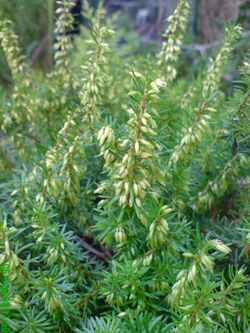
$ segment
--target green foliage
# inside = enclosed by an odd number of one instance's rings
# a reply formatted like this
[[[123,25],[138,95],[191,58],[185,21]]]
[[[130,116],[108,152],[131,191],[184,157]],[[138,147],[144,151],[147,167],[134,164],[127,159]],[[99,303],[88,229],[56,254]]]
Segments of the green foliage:
[[[1,171],[0,264],[9,264],[9,294],[10,306],[1,306],[0,319],[8,324],[14,332],[100,332],[104,333],[227,332],[238,333],[247,332],[250,326],[250,303],[248,286],[249,234],[249,211],[248,202],[249,180],[249,65],[246,60],[240,69],[241,80],[235,85],[233,96],[229,98],[221,91],[221,79],[235,42],[240,38],[241,30],[240,26],[226,26],[224,41],[217,55],[189,88],[189,84],[176,70],[190,7],[186,1],[179,1],[177,9],[170,18],[163,45],[154,56],[140,57],[124,52],[115,35],[115,20],[108,19],[101,3],[95,11],[85,7],[89,25],[74,42],[67,34],[67,28],[72,25],[71,0],[57,0],[58,19],[55,26],[54,67],[48,75],[42,75],[31,69],[22,55],[18,40],[10,21],[2,20],[0,24],[0,40],[12,77],[12,88],[1,92]],[[4,273],[0,271],[0,286],[3,286]]]

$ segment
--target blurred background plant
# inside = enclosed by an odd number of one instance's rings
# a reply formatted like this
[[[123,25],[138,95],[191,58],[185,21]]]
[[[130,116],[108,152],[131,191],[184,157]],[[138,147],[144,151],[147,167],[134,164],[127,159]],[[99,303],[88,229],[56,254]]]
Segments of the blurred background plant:
[[[185,54],[184,61],[179,64],[182,74],[195,76],[206,61],[207,57],[213,55],[213,48],[219,45],[219,40],[223,33],[223,28],[225,21],[233,21],[239,23],[243,26],[243,39],[236,45],[234,56],[227,66],[224,77],[225,84],[237,75],[235,69],[249,44],[250,36],[250,3],[246,0],[224,0],[220,1],[214,0],[209,1],[203,0],[190,0],[191,10],[191,18],[183,47]],[[105,5],[109,15],[115,14],[120,16],[116,24],[121,44],[127,43],[127,52],[143,54],[149,51],[155,53],[161,42],[162,34],[166,27],[166,19],[176,6],[176,0],[106,0]],[[55,22],[54,9],[56,5],[54,0],[35,0],[31,1],[21,0],[14,0],[10,1],[0,0],[0,17],[8,18],[14,23],[14,27],[20,38],[20,44],[23,52],[29,60],[32,66],[48,72],[52,65],[53,26]],[[69,33],[79,33],[78,23],[86,24],[86,19],[82,10],[85,0],[75,0],[75,6],[72,10],[76,20],[75,25]],[[2,50],[0,50],[0,81],[5,85],[11,83],[10,74]],[[98,0],[90,0],[90,4],[94,7],[98,5]],[[184,65],[189,62],[189,66]]]

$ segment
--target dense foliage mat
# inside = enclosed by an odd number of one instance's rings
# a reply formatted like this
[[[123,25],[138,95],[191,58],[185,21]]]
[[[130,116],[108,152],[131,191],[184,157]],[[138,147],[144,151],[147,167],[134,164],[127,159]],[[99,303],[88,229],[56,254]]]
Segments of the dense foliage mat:
[[[225,37],[217,54],[192,83],[178,72],[178,64],[189,15],[188,1],[180,0],[174,14],[168,18],[168,27],[163,36],[164,42],[155,55],[125,55],[119,34],[114,33],[117,18],[108,18],[102,5],[93,11],[86,6],[85,11],[89,24],[73,42],[68,32],[73,23],[71,9],[73,2],[69,0],[57,0],[53,71],[46,75],[32,70],[20,51],[18,39],[9,20],[0,22],[0,41],[12,74],[12,86],[8,91],[1,89],[1,136],[0,167],[1,175],[0,262],[2,269],[0,275],[0,297],[5,300],[0,304],[0,320],[14,332],[94,332],[105,333],[159,332],[223,332],[244,333],[250,329],[250,302],[248,268],[250,234],[248,198],[249,190],[249,87],[250,67],[246,58],[239,69],[240,81],[234,83],[234,95],[228,98],[221,88],[221,79],[235,42],[241,37],[241,27],[231,25],[225,26]]]

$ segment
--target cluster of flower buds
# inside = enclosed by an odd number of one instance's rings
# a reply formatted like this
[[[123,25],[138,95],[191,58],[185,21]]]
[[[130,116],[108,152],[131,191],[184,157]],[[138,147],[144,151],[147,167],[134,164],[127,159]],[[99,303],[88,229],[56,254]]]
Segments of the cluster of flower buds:
[[[208,270],[212,272],[213,271],[214,261],[213,257],[209,256],[207,253],[209,248],[209,244],[208,243],[206,247],[205,247],[200,251],[198,256],[192,253],[188,252],[183,253],[183,256],[187,258],[190,258],[197,259],[196,261],[202,269],[203,271]],[[188,281],[190,282],[192,281],[191,278],[192,277],[194,273],[191,273],[190,272]],[[196,265],[195,261],[192,265]],[[196,272],[196,267],[195,270]]]
[[[14,123],[16,127],[17,124],[23,126],[27,121],[32,124],[32,120],[34,111],[32,103],[33,99],[29,96],[26,95],[31,83],[27,64],[24,56],[20,55],[20,49],[17,35],[11,29],[12,22],[8,20],[5,21],[0,21],[0,41],[9,67],[11,72],[14,83],[12,98],[13,102],[8,104],[7,110],[3,113],[2,129],[5,133]],[[20,133],[14,133],[11,138],[18,149],[19,157],[25,154],[23,135]]]
[[[172,287],[172,291],[169,297],[169,301],[171,305],[173,305],[179,302],[181,298],[185,296],[186,290],[189,283],[193,283],[194,284],[197,277],[197,271],[205,272],[206,270],[211,271],[213,270],[214,262],[214,258],[208,255],[209,250],[213,248],[224,254],[229,254],[232,250],[227,246],[219,239],[214,239],[216,240],[211,240],[207,241],[203,248],[199,252],[198,254],[194,254],[189,252],[182,253],[184,257],[192,259],[192,261],[188,269],[184,269],[177,275],[177,279],[176,283]]]
[[[198,89],[197,88],[195,85],[190,85],[186,93],[182,97],[180,105],[181,109],[185,110],[189,108],[191,104],[191,102],[193,98],[197,92]]]
[[[113,130],[110,126],[104,126],[98,133],[97,138],[100,144],[101,148],[101,154],[104,158],[105,161],[104,168],[109,169],[113,164],[115,160],[115,156],[112,152],[112,149],[115,149],[116,143],[116,141],[115,136]]]
[[[18,74],[23,72],[27,69],[27,65],[24,61],[24,56],[20,55],[20,49],[17,35],[11,30],[12,21],[6,20],[4,21],[0,21],[0,37],[1,45],[5,54],[6,58],[14,80],[18,75]]]
[[[213,240],[209,241],[209,245],[220,252],[224,254],[229,254],[231,251],[231,249],[227,246],[220,240],[218,239]]]
[[[140,80],[145,86],[145,91],[141,94],[137,91],[132,91],[127,94],[130,96],[135,95],[139,95],[137,105],[133,108],[127,109],[130,118],[127,124],[128,132],[128,139],[123,140],[119,147],[127,149],[120,162],[115,164],[116,171],[114,173],[116,195],[119,199],[119,203],[122,208],[127,206],[140,208],[152,184],[156,182],[163,182],[164,178],[163,172],[158,168],[156,149],[159,146],[150,138],[156,135],[155,129],[158,127],[149,110],[152,101],[159,92],[161,88],[165,86],[165,82],[160,79],[157,79],[149,84],[147,89],[144,77],[139,73],[133,72],[135,79]],[[100,140],[105,142],[106,138],[103,131],[100,134]],[[151,108],[152,113],[157,114],[157,111],[153,108]],[[110,140],[113,138],[110,135]]]
[[[106,298],[107,303],[111,304],[114,303],[118,306],[122,306],[124,303],[123,298],[120,296],[114,296],[116,295],[112,292],[108,294]]]
[[[74,114],[68,116],[62,127],[57,134],[56,143],[52,148],[47,151],[45,155],[46,157],[45,162],[48,169],[52,168],[52,167],[58,159],[56,155],[59,149],[68,144],[67,135],[67,133],[71,130],[76,126],[76,122],[75,119],[79,112],[79,109],[76,109]]]
[[[197,143],[201,141],[204,135],[208,129],[209,127],[209,121],[211,120],[211,116],[208,114],[203,114],[188,128],[183,130],[184,134],[180,142],[176,147],[169,160],[168,166],[171,168],[177,164],[179,160],[185,160],[185,158],[189,156],[191,151],[196,147]],[[212,112],[216,112],[215,108],[208,107],[203,110],[203,112],[208,111]]]
[[[47,154],[46,163],[47,166],[50,166],[47,177],[43,179],[43,190],[37,197],[37,202],[42,203],[45,198],[45,194],[48,193],[53,202],[54,201],[61,197],[65,195],[69,200],[73,206],[76,206],[79,200],[77,195],[80,191],[80,178],[83,174],[85,170],[85,165],[79,166],[76,160],[80,155],[84,158],[84,151],[81,150],[82,142],[80,138],[76,136],[73,142],[69,147],[66,152],[67,153],[61,155],[61,152],[52,154],[53,155]],[[53,170],[52,169],[55,163],[62,166],[57,171]],[[49,159],[51,155],[51,159]]]
[[[142,263],[144,266],[148,266],[150,265],[152,261],[154,256],[152,252],[147,254],[146,254],[142,261]]]
[[[85,156],[85,152],[82,148],[82,140],[76,135],[73,142],[70,146],[67,153],[63,155],[62,166],[59,172],[59,178],[65,178],[64,189],[72,205],[76,206],[79,200],[76,194],[80,192],[80,179],[85,171],[85,165],[80,165],[74,161],[74,157],[81,156],[81,160]]]
[[[30,226],[31,226],[33,230],[32,235],[36,241],[36,243],[42,243],[43,240],[48,236],[49,232],[55,232],[55,227],[53,224],[49,224],[51,223],[50,214],[49,216],[47,209],[46,211],[45,205],[39,202],[35,208],[34,206],[34,212],[30,219]]]
[[[18,308],[20,304],[24,303],[23,302],[22,297],[20,295],[16,295],[12,297],[11,296],[10,303],[11,307],[14,308]]]
[[[165,290],[169,288],[169,284],[165,281],[158,281],[154,279],[152,282],[152,284],[150,284],[150,289],[153,291],[161,291]]]
[[[99,132],[97,137],[101,146],[103,147],[106,144],[110,145],[114,145],[115,143],[115,138],[114,133],[111,127],[109,126],[104,126]]]
[[[51,149],[46,152],[45,156],[45,160],[40,162],[41,165],[36,165],[21,185],[19,189],[14,190],[10,195],[13,196],[19,195],[19,200],[14,202],[13,207],[15,210],[13,214],[14,219],[17,225],[21,223],[21,211],[25,211],[25,199],[20,199],[22,198],[26,198],[30,196],[32,192],[32,185],[36,184],[40,181],[42,182],[43,190],[36,195],[36,202],[43,203],[45,198],[45,194],[48,192],[52,198],[53,197],[58,198],[62,193],[62,180],[54,175],[52,176],[52,170],[56,164],[63,160],[63,156],[59,150],[68,144],[68,142],[66,134],[69,130],[75,123],[70,116],[65,123],[63,127],[59,132],[57,136],[57,140],[55,145]],[[47,168],[47,173],[43,176],[43,167],[41,167],[44,163]],[[74,151],[70,148],[71,153]],[[19,204],[17,207],[17,202]],[[79,148],[78,151],[79,154]]]
[[[168,42],[163,42],[161,51],[158,55],[159,59],[158,63],[162,68],[162,72],[163,76],[167,83],[172,82],[175,78],[177,73],[175,67],[179,55],[181,50],[181,46],[183,42],[183,39],[187,26],[188,19],[190,8],[189,2],[181,0],[178,4],[172,16],[167,19],[169,25],[163,36],[168,38]]]
[[[232,51],[232,47],[235,41],[239,39],[242,29],[239,25],[235,25],[237,26],[230,26],[226,27],[225,32],[225,42],[217,56],[208,70],[206,76],[205,81],[203,85],[203,95],[205,98],[208,92],[211,95],[218,88],[222,75],[223,75],[224,67]]]
[[[63,88],[67,89],[72,82],[71,73],[69,66],[68,52],[71,47],[72,43],[71,42],[71,38],[68,32],[73,26],[74,19],[71,10],[76,3],[72,0],[57,0],[56,3],[58,7],[56,10],[56,14],[58,15],[55,26],[56,42],[54,45],[54,49],[55,53],[54,56],[56,67],[56,73],[60,75],[63,79]]]
[[[55,244],[58,246],[54,246],[50,245],[47,247],[47,252],[49,255],[47,260],[50,265],[54,264],[59,261],[58,260],[59,258],[60,262],[66,263],[66,256],[68,253],[68,251],[66,250],[63,242],[58,243],[60,244]]]
[[[148,240],[151,247],[155,247],[160,246],[164,243],[166,242],[166,235],[168,232],[169,228],[167,220],[164,218],[173,210],[167,206],[162,206],[159,211],[158,215],[155,220],[151,223],[149,230],[149,235],[148,233],[147,240]]]
[[[223,169],[213,180],[209,181],[203,191],[198,193],[197,197],[193,198],[193,203],[192,208],[196,211],[201,211],[204,209],[211,209],[212,205],[213,205],[217,198],[222,197],[227,189],[229,184],[228,179],[238,174],[240,165],[245,166],[243,165],[248,165],[248,161],[246,157],[242,154],[236,154],[226,165]]]
[[[58,198],[63,197],[65,194],[73,206],[77,206],[78,199],[76,195],[80,190],[80,184],[79,180],[85,171],[85,165],[77,161],[82,160],[85,156],[85,152],[83,148],[82,140],[84,139],[84,136],[78,136],[77,130],[79,125],[77,121],[77,116],[79,116],[79,110],[77,109],[73,114],[69,116],[61,129],[58,133],[55,145],[46,152],[44,163],[47,169],[44,173],[44,167],[39,168],[43,183],[43,188],[41,192],[37,194],[36,199],[37,202],[43,203],[48,192],[51,200],[54,201],[58,201]],[[32,172],[28,179],[34,176],[34,172]]]
[[[122,226],[120,225],[119,225],[116,230],[115,233],[115,239],[117,243],[121,244],[125,243],[126,239],[126,235],[124,230]]]
[[[126,154],[123,159],[119,166],[119,176],[120,180],[115,184],[116,195],[119,196],[119,203],[123,208],[127,203],[131,208],[135,204],[139,207],[141,207],[142,202],[145,198],[147,194],[147,190],[150,186],[150,183],[145,179],[149,176],[146,170],[142,170],[143,176],[141,177],[136,177],[135,179],[131,180],[128,179],[129,174],[133,174],[134,168],[133,158],[133,154]]]
[[[86,64],[81,67],[83,71],[82,87],[79,95],[81,103],[84,108],[84,113],[85,117],[90,125],[95,123],[99,118],[99,105],[103,94],[103,90],[106,84],[107,76],[105,66],[108,62],[107,56],[110,52],[110,48],[107,42],[114,33],[114,31],[106,27],[101,27],[100,21],[105,18],[105,10],[101,3],[98,5],[97,11],[91,19],[92,26],[92,30],[91,34],[92,38],[86,41],[87,44],[93,48],[88,51],[89,56],[86,60]]]
[[[208,92],[211,95],[219,86],[222,75],[223,75],[224,67],[229,57],[232,50],[233,43],[239,38],[241,31],[241,27],[237,25],[232,27],[230,26],[226,27],[225,32],[225,41],[220,50],[217,56],[213,61],[204,76],[203,90],[202,93],[204,98],[207,97]],[[183,97],[180,105],[182,109],[186,109],[192,105],[191,101],[192,101],[193,96],[197,93],[198,89],[195,85],[191,85],[188,89],[187,93]]]
[[[194,279],[196,272],[196,266],[190,266],[193,268],[193,272],[186,270],[181,270],[179,274],[177,276],[177,280],[172,287],[172,289],[171,293],[168,297],[168,300],[171,305],[174,305],[181,297],[185,295],[185,288],[188,282],[188,274],[189,276],[189,281],[191,278]]]

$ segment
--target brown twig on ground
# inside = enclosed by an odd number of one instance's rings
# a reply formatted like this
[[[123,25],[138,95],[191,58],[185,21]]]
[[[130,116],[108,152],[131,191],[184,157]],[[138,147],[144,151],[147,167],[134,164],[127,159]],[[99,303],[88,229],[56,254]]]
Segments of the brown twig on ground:
[[[111,258],[111,255],[106,248],[104,252],[101,252],[99,251],[93,247],[83,239],[79,237],[77,237],[78,242],[80,246],[84,248],[88,252],[98,258],[106,261],[107,260]],[[100,247],[103,247],[103,245],[100,245]]]
[[[101,243],[99,245],[102,251],[106,254],[107,258],[110,258],[108,259],[112,258],[112,255],[110,251]]]

